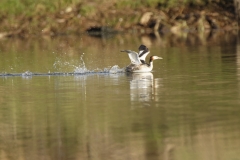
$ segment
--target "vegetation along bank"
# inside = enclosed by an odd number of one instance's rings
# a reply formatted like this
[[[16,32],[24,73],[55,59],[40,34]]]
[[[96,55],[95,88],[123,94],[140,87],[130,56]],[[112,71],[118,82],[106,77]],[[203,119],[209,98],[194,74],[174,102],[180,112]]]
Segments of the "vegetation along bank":
[[[36,1],[28,0],[1,0],[0,11],[0,38],[17,36],[26,38],[31,36],[48,35],[52,36],[56,35],[79,34],[89,33],[95,35],[105,33],[136,32],[146,34],[157,32],[165,33],[166,32],[174,33],[181,32],[201,32],[207,30],[218,30],[229,31],[238,29],[238,15],[237,17],[238,0],[154,0],[137,0],[133,1],[127,0],[95,0],[91,1],[87,0],[34,0]]]

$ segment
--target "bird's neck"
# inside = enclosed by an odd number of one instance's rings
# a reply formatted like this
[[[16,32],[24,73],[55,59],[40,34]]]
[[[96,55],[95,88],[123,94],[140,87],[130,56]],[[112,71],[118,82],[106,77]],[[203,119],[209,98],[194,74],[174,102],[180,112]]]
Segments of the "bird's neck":
[[[149,62],[149,67],[152,68],[153,68],[153,60],[150,59]]]

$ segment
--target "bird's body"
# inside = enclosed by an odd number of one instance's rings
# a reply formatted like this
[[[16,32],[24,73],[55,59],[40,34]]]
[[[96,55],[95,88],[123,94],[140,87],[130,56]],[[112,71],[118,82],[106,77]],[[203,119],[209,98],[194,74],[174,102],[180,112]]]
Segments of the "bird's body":
[[[125,71],[130,72],[150,72],[151,71],[153,67],[150,67],[150,65],[146,64],[137,65],[131,64],[127,66],[125,70]]]
[[[122,52],[127,52],[129,57],[131,61],[131,64],[128,65],[125,70],[127,72],[148,72],[152,71],[153,67],[153,60],[158,59],[162,59],[161,57],[155,56],[151,56],[148,65],[145,60],[146,57],[150,52],[146,46],[142,45],[140,45],[139,50],[139,54],[133,51],[129,50],[122,50]]]

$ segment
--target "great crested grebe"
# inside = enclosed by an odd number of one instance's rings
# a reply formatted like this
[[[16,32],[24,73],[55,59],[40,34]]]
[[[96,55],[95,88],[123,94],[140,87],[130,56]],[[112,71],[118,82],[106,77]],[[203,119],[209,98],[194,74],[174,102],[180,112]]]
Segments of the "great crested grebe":
[[[139,54],[134,51],[128,50],[123,50],[120,52],[124,52],[128,53],[128,55],[131,61],[131,65],[130,63],[126,68],[125,71],[130,72],[148,72],[152,71],[153,67],[153,60],[159,59],[163,59],[161,57],[155,56],[151,56],[149,62],[149,64],[146,63],[145,60],[146,57],[150,52],[146,46],[144,45],[140,45],[139,50]]]

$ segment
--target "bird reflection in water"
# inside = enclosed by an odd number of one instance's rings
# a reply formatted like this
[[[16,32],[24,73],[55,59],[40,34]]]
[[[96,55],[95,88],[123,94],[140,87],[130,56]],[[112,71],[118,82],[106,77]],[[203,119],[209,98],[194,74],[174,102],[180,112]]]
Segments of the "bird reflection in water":
[[[130,86],[130,97],[132,102],[144,102],[143,105],[145,106],[149,106],[151,105],[147,102],[155,101],[155,95],[154,97],[157,88],[159,88],[160,84],[160,79],[154,79],[154,77],[152,73],[148,72],[144,73],[127,73],[127,76],[131,77]]]

